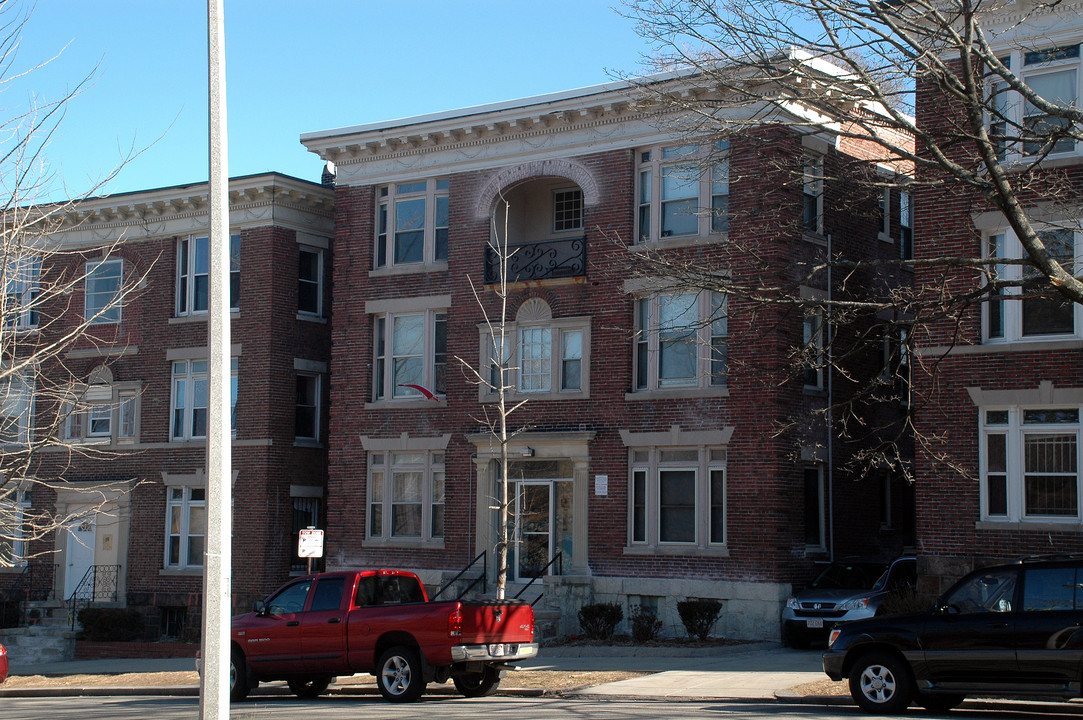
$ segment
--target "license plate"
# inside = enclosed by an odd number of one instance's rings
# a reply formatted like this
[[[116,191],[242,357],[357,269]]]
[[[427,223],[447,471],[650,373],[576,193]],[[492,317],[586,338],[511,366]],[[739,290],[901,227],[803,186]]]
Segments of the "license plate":
[[[494,644],[490,646],[490,655],[493,657],[503,657],[505,654],[505,644]]]
[[[808,628],[812,628],[819,629],[823,628],[823,618],[810,618],[806,620]]]

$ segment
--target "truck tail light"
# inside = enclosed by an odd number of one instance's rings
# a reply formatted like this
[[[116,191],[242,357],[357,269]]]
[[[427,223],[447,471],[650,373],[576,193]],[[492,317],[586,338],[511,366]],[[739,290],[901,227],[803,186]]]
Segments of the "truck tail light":
[[[462,635],[463,619],[461,609],[457,608],[448,615],[448,632],[450,637],[458,637]]]

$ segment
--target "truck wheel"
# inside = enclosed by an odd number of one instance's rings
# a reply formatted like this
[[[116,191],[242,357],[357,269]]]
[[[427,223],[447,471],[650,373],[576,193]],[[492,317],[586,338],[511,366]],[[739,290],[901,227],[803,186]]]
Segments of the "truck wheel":
[[[888,654],[874,652],[860,657],[853,665],[849,679],[849,684],[851,695],[857,704],[868,713],[877,714],[897,714],[903,712],[908,706],[913,690],[908,667],[902,660]]]
[[[463,696],[472,698],[490,695],[496,690],[500,682],[500,674],[495,668],[487,667],[482,672],[459,675],[453,677],[453,681],[456,688]]]
[[[414,702],[424,693],[425,682],[417,649],[404,646],[395,646],[384,652],[377,665],[377,679],[379,690],[384,699],[393,702]]]
[[[231,650],[230,673],[230,702],[242,702],[247,696],[250,690],[247,679],[247,670],[244,656],[240,651],[235,648]]]
[[[288,688],[299,698],[304,699],[312,699],[317,697],[325,692],[332,680],[332,677],[302,678],[294,678],[287,679]]]

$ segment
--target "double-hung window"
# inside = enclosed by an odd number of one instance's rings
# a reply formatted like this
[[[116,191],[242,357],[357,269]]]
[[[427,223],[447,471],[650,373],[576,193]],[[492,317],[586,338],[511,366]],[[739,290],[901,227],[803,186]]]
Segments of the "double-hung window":
[[[1079,523],[1083,515],[1080,508],[1080,407],[1011,407],[995,409],[982,408],[981,415],[981,518],[990,521],[1027,521]]]
[[[825,549],[826,526],[824,475],[823,465],[811,465],[803,468],[804,492],[804,501],[805,545],[807,551],[821,551]]]
[[[446,393],[447,355],[447,307],[423,309],[407,312],[382,312],[375,315],[374,328],[373,398],[377,401],[396,399],[424,398],[424,389],[434,394]]]
[[[638,211],[636,237],[639,244],[676,239],[702,237],[729,231],[729,145],[725,141],[709,146],[690,145],[653,147],[639,151],[637,182]]]
[[[209,382],[209,364],[207,360],[194,359],[174,361],[172,367],[172,401],[171,440],[176,441],[183,441],[206,438],[208,426]],[[236,408],[238,392],[238,358],[234,357],[231,361],[231,409],[230,426],[232,431],[236,433]]]
[[[85,277],[86,290],[84,296],[85,311],[84,318],[89,324],[120,324],[121,316],[123,281],[123,259],[114,259],[87,263]]]
[[[209,239],[205,237],[193,237],[179,240],[177,254],[177,316],[183,316],[207,313],[209,308],[209,271],[210,257]],[[239,309],[240,265],[240,248],[241,238],[239,234],[231,234],[230,239],[230,275],[229,280],[230,306],[231,310]]]
[[[392,184],[380,187],[378,193],[376,245],[374,265],[376,269],[407,266],[423,266],[446,262],[448,257],[449,207],[449,181],[445,179],[430,179]]]
[[[1019,49],[1000,58],[1000,62],[1015,73],[1034,94],[1054,106],[1050,111],[1010,90],[1006,82],[994,75],[989,85],[989,134],[1001,159],[1012,159],[1019,156],[1057,155],[1077,152],[1078,148],[1073,135],[1078,133],[1078,128],[1073,129],[1070,119],[1057,116],[1056,107],[1078,107],[1083,73],[1080,67],[1080,43],[1042,48]]]
[[[910,193],[903,190],[900,194],[900,245],[899,243],[900,256],[902,260],[911,260],[913,256],[913,214],[912,197]]]
[[[984,340],[990,343],[1045,339],[1060,336],[1078,337],[1083,334],[1075,304],[1060,295],[1038,270],[1028,265],[996,264],[991,273],[996,282],[1022,283],[1023,287],[1001,287],[983,304]],[[1073,274],[1077,272],[1075,259],[1081,251],[1080,233],[1068,228],[1042,230],[1037,233],[1050,255],[1062,264],[1066,271]],[[986,258],[1021,259],[1025,252],[1013,233],[1006,231],[986,236]]]
[[[38,313],[37,300],[40,290],[39,284],[40,280],[41,258],[36,256],[12,257],[7,263],[5,280],[5,303],[3,309],[5,326],[21,330],[38,327]]]
[[[441,541],[444,534],[445,477],[444,452],[418,451],[373,452],[369,456],[368,520],[368,537],[372,539],[416,541]]]
[[[656,548],[666,546],[700,548],[726,545],[726,494],[725,471],[726,452],[724,448],[647,447],[631,449],[631,480],[629,530],[629,545]]]
[[[802,182],[803,188],[803,230],[808,233],[819,235],[824,234],[824,168],[822,155],[805,155],[803,162]]]
[[[321,391],[321,375],[314,373],[306,373],[298,372],[296,378],[296,389],[297,387],[295,418],[295,438],[303,440],[318,441],[320,437]]]
[[[186,486],[168,486],[167,492],[165,560],[165,568],[179,570],[203,568],[207,526],[206,489],[202,487]]]
[[[13,488],[0,500],[0,568],[26,565],[25,519],[26,510],[30,507],[30,496],[25,490]]]
[[[31,369],[18,370],[4,369],[4,375],[0,381],[0,445],[25,445],[29,443],[33,425],[34,405],[34,379]]]
[[[726,383],[728,327],[725,295],[717,292],[700,291],[657,294],[635,299],[635,330],[634,389],[638,392],[687,388],[723,387]]]
[[[803,352],[802,375],[805,388],[818,390],[824,388],[825,356],[825,326],[824,313],[821,308],[808,308],[805,313],[803,323]]]
[[[324,256],[322,249],[303,247],[299,249],[298,296],[298,312],[304,315],[322,317],[323,308]]]

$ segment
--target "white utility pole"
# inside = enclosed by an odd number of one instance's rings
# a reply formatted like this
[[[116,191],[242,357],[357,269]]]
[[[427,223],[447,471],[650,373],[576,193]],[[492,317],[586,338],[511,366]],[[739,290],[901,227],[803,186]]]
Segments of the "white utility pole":
[[[207,529],[204,565],[203,628],[202,645],[203,671],[201,679],[200,710],[202,720],[228,720],[230,683],[231,559],[231,352],[229,284],[230,262],[227,134],[223,0],[208,0],[209,118],[209,280],[210,284],[208,345],[209,349],[209,393],[207,447]]]

